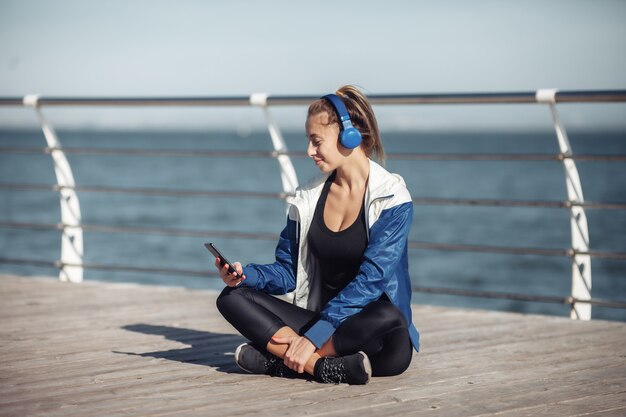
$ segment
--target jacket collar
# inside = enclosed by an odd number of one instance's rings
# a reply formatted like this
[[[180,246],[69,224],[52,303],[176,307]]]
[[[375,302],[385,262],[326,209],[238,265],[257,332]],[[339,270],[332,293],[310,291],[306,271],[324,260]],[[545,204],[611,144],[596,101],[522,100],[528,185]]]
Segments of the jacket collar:
[[[379,199],[393,196],[395,188],[399,185],[404,185],[403,180],[398,176],[390,173],[380,165],[374,161],[369,159],[370,169],[365,199],[368,206],[370,202]],[[295,197],[288,199],[288,202],[302,208],[301,204],[305,204],[302,197],[314,206],[318,199],[326,179],[332,174],[325,174],[325,175],[317,177],[308,183],[301,186]]]
[[[394,185],[398,182],[397,177],[391,174],[386,170],[382,166],[370,159],[369,161],[370,165],[370,169],[368,181],[368,187],[367,192],[370,196],[366,199],[370,201],[380,198],[388,197],[393,195],[393,191]]]

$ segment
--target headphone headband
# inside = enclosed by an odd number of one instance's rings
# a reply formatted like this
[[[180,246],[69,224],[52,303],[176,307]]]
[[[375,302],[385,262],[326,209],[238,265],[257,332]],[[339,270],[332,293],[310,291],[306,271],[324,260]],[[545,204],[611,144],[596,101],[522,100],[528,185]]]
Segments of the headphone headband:
[[[341,98],[334,94],[327,94],[321,98],[330,102],[340,120],[341,130],[339,138],[341,145],[348,149],[354,149],[360,145],[362,138],[361,133],[354,127],[350,118],[349,113],[344,103]]]

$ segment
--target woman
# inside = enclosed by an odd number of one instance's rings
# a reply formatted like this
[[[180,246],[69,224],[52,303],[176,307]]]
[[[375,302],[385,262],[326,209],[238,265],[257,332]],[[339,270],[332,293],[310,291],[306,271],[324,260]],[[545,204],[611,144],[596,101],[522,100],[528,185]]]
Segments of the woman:
[[[410,306],[411,286],[408,271],[407,240],[413,212],[411,197],[401,177],[390,173],[369,158],[375,154],[382,162],[384,154],[374,113],[365,95],[353,86],[344,86],[333,95],[324,96],[310,105],[306,122],[307,152],[324,175],[297,190],[295,197],[289,200],[288,220],[277,245],[275,263],[266,265],[250,264],[243,268],[237,261],[232,265],[243,277],[228,273],[228,265],[221,266],[218,258],[215,264],[227,286],[217,300],[218,309],[225,318],[251,342],[238,347],[235,354],[236,363],[247,372],[280,376],[294,376],[305,373],[324,383],[366,384],[372,376],[392,376],[404,372],[410,364],[413,349],[419,350],[419,334],[413,325]],[[294,302],[290,303],[272,296],[294,292]]]

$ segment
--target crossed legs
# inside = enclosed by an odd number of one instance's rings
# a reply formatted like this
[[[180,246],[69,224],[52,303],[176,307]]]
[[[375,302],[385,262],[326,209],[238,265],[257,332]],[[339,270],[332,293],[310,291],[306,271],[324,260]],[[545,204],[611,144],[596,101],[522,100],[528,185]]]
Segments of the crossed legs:
[[[395,375],[402,373],[409,366],[412,356],[412,349],[405,320],[399,310],[387,300],[378,300],[368,305],[359,313],[345,320],[329,341],[312,355],[305,366],[305,372],[313,375],[315,364],[321,357],[350,355],[361,350],[369,356],[374,376]],[[271,337],[295,337],[303,334],[317,321],[318,313],[301,308],[272,296],[247,287],[226,287],[217,299],[218,310],[231,324],[258,349],[262,349],[282,359],[289,345],[273,343]]]

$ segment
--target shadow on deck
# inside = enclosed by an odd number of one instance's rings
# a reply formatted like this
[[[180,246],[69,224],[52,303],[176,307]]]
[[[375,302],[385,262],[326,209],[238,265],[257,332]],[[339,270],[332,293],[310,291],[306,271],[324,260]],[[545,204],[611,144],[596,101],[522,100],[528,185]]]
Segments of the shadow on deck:
[[[161,336],[168,340],[174,341],[189,346],[184,348],[142,353],[112,351],[115,353],[164,359],[181,362],[214,367],[217,371],[228,372],[238,371],[240,369],[232,362],[232,354],[218,347],[226,345],[237,346],[246,341],[243,337],[231,334],[223,334],[168,326],[144,324],[131,324],[121,328],[131,331],[144,334]],[[224,366],[225,361],[229,364]]]

